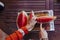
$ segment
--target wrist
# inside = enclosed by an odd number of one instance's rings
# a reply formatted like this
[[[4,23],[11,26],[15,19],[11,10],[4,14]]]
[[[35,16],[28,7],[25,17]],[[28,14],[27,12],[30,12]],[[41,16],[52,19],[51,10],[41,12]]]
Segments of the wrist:
[[[22,29],[18,29],[18,30],[24,37],[25,33]]]
[[[28,34],[28,31],[26,27],[22,27],[22,28],[17,30],[24,36],[26,34]]]
[[[26,27],[22,27],[21,29],[23,30],[25,34],[28,34],[28,31]]]

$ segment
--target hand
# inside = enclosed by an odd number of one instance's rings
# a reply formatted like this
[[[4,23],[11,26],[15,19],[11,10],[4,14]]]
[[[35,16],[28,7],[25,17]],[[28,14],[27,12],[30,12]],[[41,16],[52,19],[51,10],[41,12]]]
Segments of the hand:
[[[34,17],[34,13],[33,10],[30,14],[29,20],[27,26],[25,27],[29,30],[27,31],[31,31],[33,29],[36,22],[35,19],[36,21],[35,15]]]
[[[46,30],[44,28],[40,27],[40,33],[41,39],[48,40],[48,34]]]

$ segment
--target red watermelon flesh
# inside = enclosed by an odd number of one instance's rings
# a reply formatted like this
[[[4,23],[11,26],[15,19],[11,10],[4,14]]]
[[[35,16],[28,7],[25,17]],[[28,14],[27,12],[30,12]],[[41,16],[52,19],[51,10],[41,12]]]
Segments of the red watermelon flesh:
[[[55,19],[55,17],[44,16],[36,18],[36,21],[40,23],[43,22],[41,23],[48,22],[49,22]]]
[[[17,20],[18,24],[19,29],[20,28],[25,26],[26,24],[27,26],[27,17],[23,12],[21,13],[20,13],[18,17],[18,22]]]
[[[30,21],[34,15],[34,12],[32,10],[30,13]]]

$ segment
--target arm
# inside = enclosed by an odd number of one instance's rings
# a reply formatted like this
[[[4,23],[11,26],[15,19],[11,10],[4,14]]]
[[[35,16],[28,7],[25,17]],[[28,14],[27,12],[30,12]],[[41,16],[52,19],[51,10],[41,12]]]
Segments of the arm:
[[[48,40],[48,35],[46,31],[44,30],[40,32],[41,36],[41,40]]]
[[[23,27],[17,30],[17,31],[7,37],[6,40],[22,40],[23,37],[25,34],[28,34],[28,31],[31,31],[34,28],[34,25],[35,25],[36,21],[35,21],[35,17],[30,17],[30,20],[28,21],[28,24],[25,27]],[[31,16],[34,16],[31,14]],[[33,12],[32,12],[33,13]]]
[[[19,29],[13,33],[11,34],[7,37],[6,36],[6,40],[19,40],[17,39],[22,40],[23,36],[26,34],[28,34],[28,29],[27,31],[26,27],[21,27],[23,28]]]
[[[46,30],[44,28],[40,27],[40,32],[41,40],[48,40],[48,34]]]
[[[30,31],[33,29],[36,22],[34,21],[30,23],[26,25],[26,26],[19,29],[18,30],[7,37],[6,36],[6,40],[18,40],[18,39],[22,40],[23,37],[26,33],[27,35],[29,30]],[[31,24],[32,23],[34,24]]]

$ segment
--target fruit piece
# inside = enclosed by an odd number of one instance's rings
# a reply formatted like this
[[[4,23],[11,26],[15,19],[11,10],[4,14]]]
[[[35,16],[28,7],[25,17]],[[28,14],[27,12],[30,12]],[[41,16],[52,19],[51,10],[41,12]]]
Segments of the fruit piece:
[[[20,28],[26,25],[27,23],[27,15],[25,11],[24,11],[20,12],[20,13],[17,18],[17,23],[19,28]]]
[[[37,16],[36,21],[40,23],[43,22],[41,23],[48,22],[49,22],[57,18],[55,16],[51,17],[53,16],[40,16],[42,17],[38,17]]]

